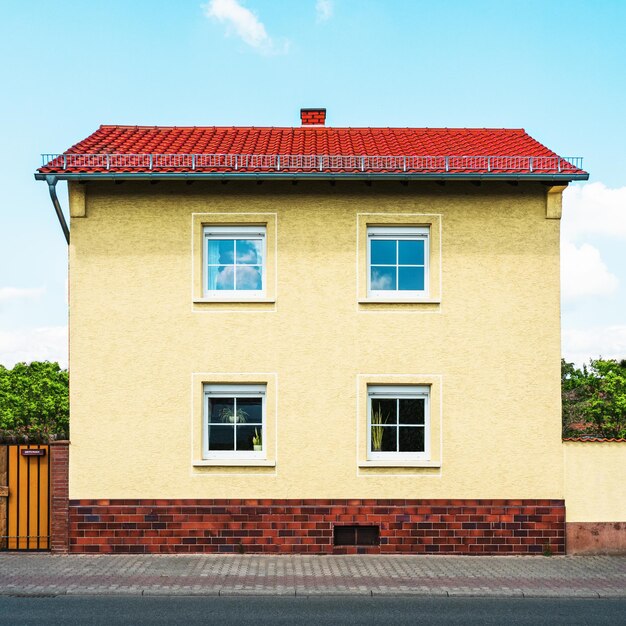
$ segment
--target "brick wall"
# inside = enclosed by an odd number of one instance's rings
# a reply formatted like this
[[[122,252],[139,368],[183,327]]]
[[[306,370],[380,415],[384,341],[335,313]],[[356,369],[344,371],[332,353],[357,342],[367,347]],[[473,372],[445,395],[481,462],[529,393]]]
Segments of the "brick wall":
[[[52,552],[59,553],[68,552],[69,544],[69,441],[58,441],[50,444],[50,535],[50,548]]]
[[[564,554],[565,507],[561,500],[355,500],[74,500],[70,502],[70,552],[109,553],[164,553],[175,552],[236,553],[243,552],[272,553],[352,553],[479,554],[541,554],[547,545],[554,554]],[[333,547],[333,525],[349,525],[378,525],[380,529],[380,546]]]
[[[301,117],[301,123],[303,126],[310,125],[324,125],[326,118],[326,109],[301,109],[300,115]]]

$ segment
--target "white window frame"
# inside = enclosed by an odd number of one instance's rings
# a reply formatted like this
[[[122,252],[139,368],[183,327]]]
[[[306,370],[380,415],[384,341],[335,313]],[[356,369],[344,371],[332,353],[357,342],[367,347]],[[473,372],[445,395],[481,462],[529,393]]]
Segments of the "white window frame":
[[[263,299],[266,293],[267,275],[267,226],[214,226],[208,225],[203,227],[203,253],[202,257],[203,265],[202,278],[203,282],[202,297],[222,300],[234,300],[234,301]],[[262,285],[262,290],[208,290],[208,241],[221,239],[261,239],[262,269],[261,267]]]
[[[265,459],[267,454],[266,435],[266,384],[214,384],[204,383],[203,413],[203,442],[202,447],[204,459]],[[209,450],[209,401],[210,397],[231,398],[261,398],[262,413],[261,440],[262,451],[248,450],[244,451],[228,450]]]
[[[426,385],[368,385],[367,390],[367,460],[430,460],[430,386]],[[424,452],[372,451],[371,444],[371,435],[372,399],[424,399]]]
[[[388,299],[413,300],[427,298],[429,293],[429,283],[430,231],[429,227],[376,226],[367,228],[367,295],[371,298],[384,300]],[[372,240],[424,240],[424,290],[376,290],[371,288],[371,244]],[[399,266],[397,257],[395,266],[388,266],[396,268],[396,280],[400,279],[398,267],[412,267],[410,266]]]

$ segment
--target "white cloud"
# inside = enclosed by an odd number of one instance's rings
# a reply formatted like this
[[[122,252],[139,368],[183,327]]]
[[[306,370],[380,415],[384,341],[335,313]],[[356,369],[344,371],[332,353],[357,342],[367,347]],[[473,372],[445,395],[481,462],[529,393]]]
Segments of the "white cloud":
[[[564,191],[563,200],[562,232],[565,240],[576,241],[590,235],[599,235],[613,238],[626,239],[626,187],[612,189],[599,182],[582,185],[571,185]]]
[[[0,287],[0,302],[4,302],[27,299],[36,299],[42,296],[45,292],[45,288],[27,288],[5,287]]]
[[[21,329],[8,332],[0,331],[0,363],[6,367],[12,367],[18,362],[30,362],[34,360],[41,360],[58,361],[62,367],[66,367],[68,359],[68,335],[67,326],[55,326],[30,329]]]
[[[207,17],[226,24],[235,31],[238,36],[247,44],[256,50],[266,53],[275,53],[287,50],[286,43],[281,50],[268,34],[264,25],[252,11],[245,7],[237,0],[210,0],[203,8]]]
[[[591,327],[586,329],[574,328],[564,329],[562,336],[562,346],[563,358],[580,366],[591,358],[620,359],[626,358],[626,325],[612,325],[604,327]]]
[[[316,18],[318,22],[328,21],[332,16],[333,12],[333,5],[331,0],[317,0],[315,8],[316,8]]]
[[[561,251],[561,276],[562,298],[566,301],[591,296],[607,296],[615,293],[619,284],[618,278],[610,272],[603,261],[597,248],[587,243],[578,246],[568,241],[563,241]]]
[[[601,257],[599,249],[586,241],[595,235],[613,239],[626,239],[626,187],[611,189],[600,182],[582,185],[571,185],[565,190],[563,200],[561,271],[563,300],[569,300],[591,296],[606,296],[614,294],[618,290],[619,282],[617,276],[610,271]]]

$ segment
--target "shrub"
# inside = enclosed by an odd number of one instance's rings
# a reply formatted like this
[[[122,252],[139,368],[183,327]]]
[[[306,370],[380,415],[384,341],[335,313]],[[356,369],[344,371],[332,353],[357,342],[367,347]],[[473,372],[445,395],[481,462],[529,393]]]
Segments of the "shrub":
[[[626,360],[619,361],[615,360],[592,359],[580,369],[562,359],[562,402],[563,436],[568,437],[584,435],[605,438],[626,438]]]
[[[8,442],[22,442],[45,443],[51,440],[68,438],[69,434],[69,378],[67,370],[61,369],[57,362],[40,362],[35,361],[29,364],[19,363],[9,370],[0,364],[0,440]]]

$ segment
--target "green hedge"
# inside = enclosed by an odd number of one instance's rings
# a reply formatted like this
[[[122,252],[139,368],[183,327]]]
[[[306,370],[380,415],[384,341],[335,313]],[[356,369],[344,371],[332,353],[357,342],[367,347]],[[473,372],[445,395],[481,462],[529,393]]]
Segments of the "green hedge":
[[[580,369],[562,359],[562,399],[563,437],[590,436],[604,438],[626,438],[626,360],[614,360],[592,359]]]
[[[69,438],[69,378],[67,370],[61,369],[58,363],[45,361],[40,363],[36,361],[29,364],[19,362],[11,370],[0,365],[0,441],[9,442],[21,442],[44,443],[53,440]]]

